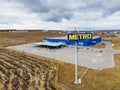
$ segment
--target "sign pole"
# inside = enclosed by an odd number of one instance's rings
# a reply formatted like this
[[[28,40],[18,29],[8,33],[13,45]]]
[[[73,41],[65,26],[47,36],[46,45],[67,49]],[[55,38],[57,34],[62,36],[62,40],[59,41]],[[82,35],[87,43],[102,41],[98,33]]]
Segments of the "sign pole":
[[[79,78],[78,80],[78,41],[80,45],[79,39],[80,40],[84,40],[83,39],[85,40],[92,39],[92,34],[90,33],[70,33],[70,35],[69,33],[67,37],[69,41],[70,41],[70,40],[75,42],[75,79],[74,83],[76,84],[81,83],[81,79]]]
[[[79,83],[78,78],[78,45],[76,44],[78,44],[76,40],[75,42],[75,82],[73,83],[78,84]]]

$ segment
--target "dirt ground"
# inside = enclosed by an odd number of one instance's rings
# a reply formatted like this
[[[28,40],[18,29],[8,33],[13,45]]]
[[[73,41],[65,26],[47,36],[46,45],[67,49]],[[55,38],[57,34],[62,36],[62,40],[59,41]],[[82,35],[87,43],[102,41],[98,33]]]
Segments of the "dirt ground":
[[[57,78],[58,70],[58,64],[48,61],[50,60],[43,59],[39,57],[40,58],[37,58],[31,55],[27,55],[24,53],[19,52],[10,50],[5,48],[5,46],[11,45],[22,44],[30,42],[41,41],[43,37],[44,39],[45,37],[49,37],[53,36],[51,34],[53,32],[44,32],[47,35],[42,35],[43,32],[29,32],[30,33],[22,32],[0,32],[0,86],[1,84],[0,90],[64,90],[65,88],[61,86],[57,83],[58,77]],[[63,36],[58,33],[54,32],[55,35],[54,36]],[[39,38],[40,36],[41,38]]]
[[[0,48],[0,81],[1,85],[0,90],[38,90],[40,89],[45,90],[49,88],[52,89],[56,89],[52,83],[51,81],[54,79],[55,72],[54,69],[50,68],[52,67],[48,65],[49,64],[42,62],[44,61],[38,61],[37,59],[30,56],[12,51],[2,48]]]
[[[93,69],[88,70],[88,73],[84,76],[82,80],[82,84],[75,85],[74,82],[74,65],[72,64],[66,63],[61,61],[57,61],[46,58],[46,59],[58,64],[58,82],[62,83],[63,86],[67,86],[71,90],[119,90],[120,86],[120,71],[119,73],[120,67],[120,54],[115,54],[114,56],[115,68],[111,68],[102,70],[101,71],[97,70],[93,70]],[[20,44],[33,42],[40,41],[45,37],[51,37],[55,36],[56,37],[64,35],[63,33],[62,35],[58,33],[59,34],[49,32],[48,34],[43,34],[48,32],[46,32],[37,34],[38,33],[33,32],[29,32],[29,33],[26,32],[22,33],[24,32],[18,33],[20,32],[8,33],[1,33],[0,31],[0,46],[6,46]],[[120,43],[120,39],[114,36],[115,37],[109,36],[111,35],[107,36],[104,35],[104,38],[112,40],[112,43],[117,44],[119,44]],[[78,76],[79,76],[83,73],[86,68],[84,67],[80,67],[79,65]],[[40,58],[42,57],[34,56]],[[10,86],[12,87],[14,84]],[[102,46],[98,47],[101,48],[101,47]],[[114,48],[116,48],[115,45]],[[15,79],[16,81],[18,80],[16,79]],[[23,72],[22,70],[21,73]],[[55,89],[50,89],[53,90]],[[3,79],[5,79],[4,77]],[[6,85],[5,83],[4,85]],[[45,61],[45,58],[44,59]]]

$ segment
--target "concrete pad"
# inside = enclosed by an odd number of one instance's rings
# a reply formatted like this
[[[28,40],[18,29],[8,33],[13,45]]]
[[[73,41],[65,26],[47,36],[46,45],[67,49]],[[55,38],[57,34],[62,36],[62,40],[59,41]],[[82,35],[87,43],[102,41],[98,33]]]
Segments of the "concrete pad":
[[[111,43],[109,42],[103,42],[106,44],[106,48],[101,49],[89,48],[88,50],[88,47],[83,47],[79,46],[78,55],[78,64],[81,66],[87,67],[92,69],[101,70],[105,68],[111,68],[115,66],[114,64],[114,60],[113,55],[115,53],[120,53],[120,50],[113,50],[111,46]],[[9,48],[17,50],[22,51],[33,54],[46,57],[53,58],[57,60],[59,60],[70,63],[74,64],[75,62],[75,52],[74,47],[66,47],[59,49],[49,49],[38,47],[37,48],[35,43],[29,43],[31,44],[26,44],[13,46],[7,47]]]

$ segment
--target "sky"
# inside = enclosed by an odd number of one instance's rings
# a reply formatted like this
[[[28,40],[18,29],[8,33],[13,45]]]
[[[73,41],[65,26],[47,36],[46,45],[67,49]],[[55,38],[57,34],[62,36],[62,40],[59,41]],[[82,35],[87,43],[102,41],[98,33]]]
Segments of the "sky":
[[[76,28],[80,30],[93,30],[116,29],[120,29],[120,0],[0,0],[0,29],[36,29],[55,30],[73,30],[75,26]]]

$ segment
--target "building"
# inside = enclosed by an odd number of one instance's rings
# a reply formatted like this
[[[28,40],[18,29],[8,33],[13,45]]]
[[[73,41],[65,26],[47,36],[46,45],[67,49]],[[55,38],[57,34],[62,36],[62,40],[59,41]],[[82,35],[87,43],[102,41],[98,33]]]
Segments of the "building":
[[[93,39],[80,40],[78,40],[78,46],[91,46],[101,43],[102,39],[100,36],[96,36],[96,37],[91,38]],[[60,43],[65,43],[67,45],[75,45],[75,41],[70,41],[66,39],[68,38],[44,38],[43,41],[46,42],[58,43],[62,42]]]

